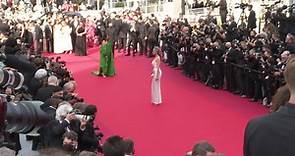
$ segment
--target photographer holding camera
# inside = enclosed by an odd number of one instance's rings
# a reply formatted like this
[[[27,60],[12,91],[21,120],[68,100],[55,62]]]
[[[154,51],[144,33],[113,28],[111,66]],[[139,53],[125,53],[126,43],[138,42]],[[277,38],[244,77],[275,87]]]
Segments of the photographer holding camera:
[[[256,14],[254,10],[253,11],[253,6],[252,5],[248,5],[249,13],[250,11],[248,18],[248,24],[247,25],[248,31],[250,31],[256,28],[257,27],[256,22],[257,18],[256,20]]]

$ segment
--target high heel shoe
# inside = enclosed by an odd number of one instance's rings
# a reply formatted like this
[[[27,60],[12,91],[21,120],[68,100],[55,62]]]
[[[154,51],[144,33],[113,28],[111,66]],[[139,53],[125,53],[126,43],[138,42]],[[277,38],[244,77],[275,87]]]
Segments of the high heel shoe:
[[[95,76],[100,76],[100,72],[98,71],[92,71],[91,74]]]

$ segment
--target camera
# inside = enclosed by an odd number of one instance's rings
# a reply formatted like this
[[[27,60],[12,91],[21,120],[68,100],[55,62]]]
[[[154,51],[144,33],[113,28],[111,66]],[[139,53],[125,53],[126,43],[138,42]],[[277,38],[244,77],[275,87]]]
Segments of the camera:
[[[0,87],[12,86],[13,88],[17,90],[21,88],[23,85],[24,81],[24,77],[22,73],[12,70],[0,70]]]
[[[91,121],[89,122],[94,121],[95,117],[94,115],[84,115],[80,110],[76,109],[73,110],[69,113],[74,113],[76,118],[81,121],[82,120]]]
[[[94,120],[94,116],[87,115],[75,114],[75,117],[80,120],[93,121]]]
[[[247,9],[245,8],[249,6],[252,6],[247,3],[236,3],[236,4],[235,8],[239,8],[243,10]]]

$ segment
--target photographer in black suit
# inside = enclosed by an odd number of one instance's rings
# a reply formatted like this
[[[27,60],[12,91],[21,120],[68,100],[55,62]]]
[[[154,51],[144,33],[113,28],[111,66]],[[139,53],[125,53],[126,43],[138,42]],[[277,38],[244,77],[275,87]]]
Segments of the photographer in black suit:
[[[249,10],[250,14],[249,13],[248,20],[248,24],[247,27],[249,31],[250,29],[250,31],[256,28],[257,27],[256,22],[256,15],[254,9],[253,11],[253,6],[251,5],[248,6]]]
[[[280,155],[285,156],[294,156],[295,150],[294,146],[295,134],[295,122],[294,124],[295,116],[295,58],[293,57],[288,61],[287,66],[284,73],[284,78],[286,82],[288,88],[290,92],[290,98],[288,103],[280,107],[277,111],[265,116],[254,119],[249,122],[245,130],[244,143],[244,156],[276,156]]]
[[[219,5],[220,9],[219,7],[219,11],[221,18],[222,24],[226,23],[227,14],[228,14],[227,8],[227,4],[226,0],[220,0]]]

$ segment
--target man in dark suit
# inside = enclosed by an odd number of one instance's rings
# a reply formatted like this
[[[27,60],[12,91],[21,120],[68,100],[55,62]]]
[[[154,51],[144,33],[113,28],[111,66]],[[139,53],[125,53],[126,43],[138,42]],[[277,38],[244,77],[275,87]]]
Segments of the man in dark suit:
[[[42,29],[40,25],[41,25],[41,21],[39,20],[38,20],[35,26],[34,42],[34,48],[35,54],[39,54],[40,55],[43,49],[43,33]]]
[[[45,37],[45,41],[46,43],[45,48],[44,50],[48,52],[53,52],[53,44],[52,46],[53,34],[51,24],[52,24],[51,21],[48,21],[48,23],[46,23],[44,29]]]
[[[121,52],[122,48],[124,53],[125,52],[127,43],[127,35],[130,29],[130,25],[128,23],[124,22],[121,25],[119,33],[118,48],[118,52]]]
[[[130,56],[130,55],[131,45],[132,47],[133,55],[134,57],[137,52],[137,47],[138,37],[138,33],[135,26],[135,23],[133,23],[132,22],[131,27],[129,31],[129,38],[127,52],[126,56]]]
[[[154,47],[159,43],[157,43],[158,39],[158,35],[157,37],[158,32],[158,28],[159,29],[157,25],[157,24],[152,21],[151,21],[149,25],[150,25],[147,31],[147,36],[148,52],[148,57],[151,57],[152,55],[152,51]]]
[[[112,36],[113,41],[113,45],[116,46],[118,45],[118,37],[121,25],[122,25],[122,20],[121,20],[119,15],[116,15],[115,19],[112,21],[113,33],[113,38]]]
[[[227,15],[228,13],[227,8],[227,4],[226,0],[220,0],[219,5],[219,11],[221,18],[222,24],[225,24],[226,22]]]
[[[72,44],[73,50],[75,50],[76,44],[76,36],[77,38],[76,30],[79,25],[79,21],[78,16],[74,16],[74,18],[72,22],[71,21],[70,26],[72,30],[71,34]]]
[[[69,103],[65,102],[62,102],[56,111],[56,119],[49,122],[46,127],[47,127],[44,132],[44,142],[46,147],[61,147],[62,145],[62,136],[63,136],[65,132],[73,130],[74,131],[79,134],[80,132],[79,121],[78,123],[75,114],[76,113],[71,113],[72,109],[72,107]]]
[[[48,79],[48,86],[40,88],[37,92],[35,98],[35,100],[39,100],[44,102],[49,99],[53,94],[54,96],[54,94],[58,96],[58,95],[62,95],[63,93],[63,88],[58,86],[58,80],[56,76],[50,76]]]
[[[257,27],[256,24],[256,15],[254,9],[253,11],[253,6],[251,5],[248,6],[249,10],[250,14],[249,13],[248,19],[248,23],[247,27],[249,31],[250,31],[256,28]]]
[[[136,24],[136,29],[139,35],[138,40],[140,51],[140,55],[144,54],[142,53],[146,54],[146,32],[147,34],[146,26],[143,20],[142,19],[141,17]]]
[[[227,41],[231,42],[232,40],[237,39],[237,24],[234,19],[234,16],[231,16],[229,19],[228,23],[227,23],[228,25],[227,30],[227,34],[226,38],[227,36]]]
[[[284,77],[288,88],[290,92],[290,98],[288,103],[278,109],[278,111],[272,113],[249,121],[245,130],[244,143],[244,156],[294,156],[295,152],[294,144],[295,136],[295,74],[295,57],[289,60],[284,73]]]

